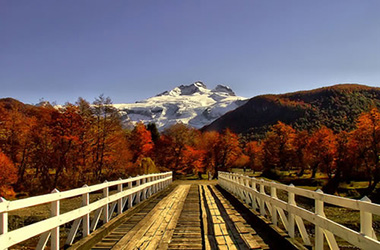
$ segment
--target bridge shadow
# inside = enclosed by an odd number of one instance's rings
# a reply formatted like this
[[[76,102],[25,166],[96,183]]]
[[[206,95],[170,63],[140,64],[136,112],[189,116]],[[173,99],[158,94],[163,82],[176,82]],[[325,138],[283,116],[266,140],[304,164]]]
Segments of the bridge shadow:
[[[218,185],[216,187],[222,194],[231,204],[234,208],[256,232],[269,247],[270,249],[293,250],[299,249],[272,228],[264,221],[258,217],[248,208],[240,201],[233,195],[228,192]]]
[[[234,239],[238,242],[236,242],[239,246],[241,250],[248,250],[249,248],[245,243],[234,223],[228,215],[226,210],[219,199],[214,192],[210,186],[206,186],[209,190],[214,199],[217,206],[224,221],[225,221],[229,228],[228,233],[232,239]]]

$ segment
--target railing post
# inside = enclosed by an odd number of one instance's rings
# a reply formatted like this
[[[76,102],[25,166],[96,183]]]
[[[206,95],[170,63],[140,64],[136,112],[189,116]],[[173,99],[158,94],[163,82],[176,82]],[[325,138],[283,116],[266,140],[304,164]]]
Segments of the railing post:
[[[0,235],[5,234],[8,232],[8,212],[4,212],[0,214]],[[6,202],[7,200],[5,198],[1,197],[0,198],[0,203]]]
[[[234,184],[238,183],[237,182],[237,175],[235,174],[233,174],[233,180]],[[236,185],[234,185],[233,186],[233,191],[237,196],[238,194]]]
[[[272,206],[272,222],[276,227],[277,225],[278,220],[277,215],[277,210],[275,205],[273,203]],[[277,195],[276,188],[275,186],[271,186],[271,196],[273,199],[277,199]],[[272,181],[272,185],[273,184],[276,182]]]
[[[155,186],[156,185],[151,184],[153,185],[149,185],[148,192],[149,198],[153,193],[154,195]],[[148,182],[150,183],[154,181],[154,178],[151,174],[149,178],[148,176]]]
[[[256,191],[257,193],[256,180],[254,177],[251,180],[251,186],[254,191],[252,195],[252,207],[256,212],[257,208],[256,196],[256,194],[257,196]]]
[[[364,211],[362,207],[360,207],[360,233],[366,236],[376,239],[374,236],[372,225],[372,214],[369,212]],[[371,203],[371,200],[366,196],[365,196],[360,200],[363,202]]]
[[[83,237],[85,237],[89,235],[90,233],[90,214],[88,213],[82,217],[83,225]],[[82,207],[88,206],[89,204],[89,192],[88,192],[82,195]],[[83,187],[88,188],[88,185],[85,184]]]
[[[249,206],[249,204],[251,201],[250,192],[246,191],[246,202]],[[250,188],[249,181],[248,177],[247,179],[246,177],[244,180],[244,186]]]
[[[241,190],[240,194],[241,192],[241,196],[242,200],[246,202],[247,200],[245,194],[245,190],[243,189],[239,189]],[[241,174],[240,173],[240,177],[239,175],[240,179],[239,184],[243,185],[244,187],[244,182],[245,176]]]
[[[133,194],[130,194],[128,197],[128,208],[131,208],[133,205],[133,199],[132,201],[133,197]],[[128,183],[128,189],[131,189],[132,187],[132,183],[131,179]],[[130,175],[129,179],[133,178],[131,176]]]
[[[118,213],[119,215],[122,214],[122,209],[123,199],[122,197],[117,201],[118,203],[117,205],[118,209]],[[121,183],[122,184],[118,184],[117,187],[117,192],[122,192],[123,190],[123,184]],[[120,181],[123,179],[119,178]]]
[[[137,204],[140,203],[140,199],[141,191],[138,191],[136,194],[136,202]],[[141,180],[139,179],[140,180],[136,180],[136,187],[139,186],[140,186]],[[139,177],[139,175],[136,176]]]
[[[264,216],[266,214],[265,211],[265,203],[263,198],[261,196],[260,201],[260,214]],[[260,183],[260,193],[263,197],[265,194],[265,188],[263,182],[263,180],[261,180]]]
[[[291,238],[294,238],[295,236],[295,218],[293,213],[289,212],[288,217],[288,225],[289,223],[288,229],[288,233]],[[288,204],[291,206],[296,206],[295,198],[295,194],[293,192],[289,191],[288,194]],[[292,188],[295,186],[292,184],[291,184],[288,186]]]
[[[146,198],[146,194],[148,193],[148,189],[150,188],[146,188],[142,190],[142,200],[145,200]],[[143,178],[142,180],[141,178],[141,184],[145,184],[147,182],[147,178]]]
[[[153,188],[152,194],[156,193],[158,188],[158,186],[159,185],[155,184],[154,183]],[[157,176],[153,176],[151,180],[154,181],[158,180],[157,179]]]
[[[147,194],[149,198],[152,194],[153,190],[153,186],[151,185],[149,185],[147,189]],[[147,177],[147,181],[148,183],[152,182],[152,178],[154,178],[149,175],[149,177]]]
[[[103,224],[107,223],[109,220],[109,204],[108,202],[109,190],[108,186],[103,189],[103,198],[107,199],[107,203],[108,204],[104,205],[103,210]],[[104,182],[104,183],[108,183],[106,179]]]
[[[315,250],[323,250],[323,244],[324,240],[323,229],[320,227],[316,225],[315,228]],[[324,206],[323,201],[317,198],[315,200],[315,212],[317,216],[321,216],[324,217]],[[323,191],[319,189],[315,191],[320,194],[323,194]]]
[[[151,195],[155,193],[155,186],[157,185],[153,184],[152,184],[149,195],[151,196]],[[155,179],[155,177],[153,176],[150,177],[150,182],[153,182]]]
[[[51,249],[54,250],[59,250],[60,246],[59,245],[59,226],[57,227],[52,229],[51,232]],[[51,217],[58,216],[59,216],[60,212],[60,200],[56,200],[51,203]],[[59,190],[55,189],[50,193],[59,193]]]

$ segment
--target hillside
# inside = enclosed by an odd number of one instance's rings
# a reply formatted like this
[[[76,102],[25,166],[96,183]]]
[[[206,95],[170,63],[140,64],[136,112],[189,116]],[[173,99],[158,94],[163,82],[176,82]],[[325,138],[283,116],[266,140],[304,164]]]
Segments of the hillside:
[[[235,110],[228,113],[203,128],[202,130],[214,130],[221,131],[229,127],[234,133],[250,134],[257,138],[262,137],[270,126],[280,121],[289,124],[298,129],[312,129],[324,125],[336,131],[345,130],[349,130],[353,128],[355,120],[361,112],[368,110],[369,107],[374,106],[380,107],[380,88],[366,86],[355,84],[341,84],[308,91],[302,91],[291,93],[276,95],[263,95],[252,98],[245,104]]]
[[[16,110],[22,113],[27,116],[37,116],[35,115],[39,113],[37,106],[28,104],[25,104],[15,99],[11,98],[7,97],[9,98],[4,98],[0,99],[0,105],[6,109],[9,110]]]

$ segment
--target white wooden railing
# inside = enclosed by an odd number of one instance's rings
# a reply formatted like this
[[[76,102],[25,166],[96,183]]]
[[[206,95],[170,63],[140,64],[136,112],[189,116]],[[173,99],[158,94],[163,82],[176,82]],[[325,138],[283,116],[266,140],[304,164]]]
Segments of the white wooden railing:
[[[295,238],[295,230],[297,227],[305,245],[312,245],[310,238],[303,222],[304,219],[315,225],[315,230],[314,245],[316,250],[322,250],[324,246],[324,239],[326,239],[329,248],[334,250],[339,249],[335,236],[339,237],[357,247],[364,249],[380,249],[380,242],[378,241],[372,226],[372,214],[380,215],[380,205],[373,203],[366,197],[360,200],[351,199],[325,194],[321,190],[311,191],[294,187],[292,184],[288,186],[286,185],[254,178],[238,174],[219,172],[218,177],[218,181],[219,185],[228,191],[238,196],[255,210],[272,221],[273,224],[277,226],[279,217],[283,226],[288,233],[290,237]],[[335,222],[327,218],[324,212],[324,203],[326,203],[341,207],[360,211],[360,233],[349,228]],[[314,200],[314,210],[310,211],[297,205],[295,199],[296,195],[308,198]],[[277,195],[278,190],[284,191],[287,195],[287,201],[279,199]],[[340,215],[345,217],[345,214]]]
[[[103,222],[106,223],[112,218],[117,206],[117,214],[121,214],[125,208],[129,208],[150,196],[156,192],[165,188],[172,182],[172,172],[165,172],[167,173],[151,174],[121,180],[113,181],[91,186],[86,185],[80,188],[62,192],[55,190],[50,194],[12,201],[8,201],[0,197],[0,249],[6,249],[14,245],[36,236],[41,235],[36,249],[43,249],[46,245],[50,237],[51,239],[51,249],[60,249],[59,228],[62,225],[73,221],[71,229],[66,241],[65,245],[71,245],[81,225],[82,225],[82,235],[85,237],[95,230],[101,217]],[[33,224],[16,229],[12,231],[8,231],[8,213],[17,210],[39,205],[47,203],[51,203],[51,217]],[[65,199],[74,198],[82,195],[82,207],[60,214],[60,202]],[[103,191],[103,198],[90,203],[90,193]],[[109,188],[117,188],[117,192],[111,195],[109,193]],[[95,213],[90,221],[90,212]]]

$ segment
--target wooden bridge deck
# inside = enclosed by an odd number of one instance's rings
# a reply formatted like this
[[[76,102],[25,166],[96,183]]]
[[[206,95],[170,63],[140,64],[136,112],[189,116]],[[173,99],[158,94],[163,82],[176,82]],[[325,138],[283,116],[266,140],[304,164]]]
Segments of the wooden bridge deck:
[[[92,245],[91,249],[98,250],[115,249],[119,250],[124,249],[241,249],[269,249],[268,245],[261,239],[255,231],[214,185],[190,184],[182,184],[178,185],[172,185],[167,189],[159,194],[147,200],[138,208],[124,218],[123,222],[99,241]]]

